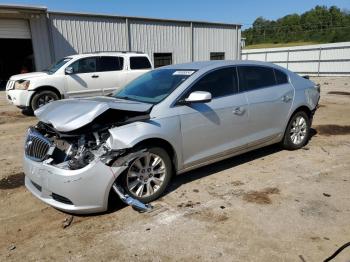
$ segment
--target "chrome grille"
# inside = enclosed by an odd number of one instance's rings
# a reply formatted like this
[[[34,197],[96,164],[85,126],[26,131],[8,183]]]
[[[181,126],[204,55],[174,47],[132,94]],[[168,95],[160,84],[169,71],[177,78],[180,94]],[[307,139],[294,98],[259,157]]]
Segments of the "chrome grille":
[[[52,142],[37,131],[33,128],[32,127],[28,129],[27,136],[25,143],[25,152],[26,156],[35,161],[39,162],[44,160],[52,144]]]

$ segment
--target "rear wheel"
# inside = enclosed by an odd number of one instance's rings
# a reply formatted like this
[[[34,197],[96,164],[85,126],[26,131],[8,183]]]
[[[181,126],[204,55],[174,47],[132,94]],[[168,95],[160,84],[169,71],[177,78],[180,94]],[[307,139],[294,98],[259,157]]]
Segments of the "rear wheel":
[[[168,185],[170,181],[173,172],[170,157],[164,149],[157,147],[150,148],[139,157],[132,162],[122,178],[123,187],[128,194],[144,203],[150,202],[160,197]]]
[[[309,118],[307,114],[303,111],[299,111],[293,115],[288,124],[287,128],[285,132],[284,138],[282,142],[282,146],[286,149],[291,150],[299,149],[303,147],[308,141],[309,139],[311,123]]]
[[[34,111],[39,108],[51,102],[59,99],[58,95],[54,92],[49,90],[44,90],[36,93],[34,95],[31,102],[31,109]]]

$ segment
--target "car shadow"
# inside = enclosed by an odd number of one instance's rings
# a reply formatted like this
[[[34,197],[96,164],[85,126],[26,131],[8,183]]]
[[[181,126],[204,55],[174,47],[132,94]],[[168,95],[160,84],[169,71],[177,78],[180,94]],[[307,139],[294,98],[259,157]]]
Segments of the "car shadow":
[[[252,151],[239,155],[217,162],[185,173],[175,176],[173,180],[168,188],[164,194],[165,195],[176,190],[183,185],[194,181],[214,174],[237,166],[248,163],[257,159],[262,158],[269,155],[277,153],[283,150],[279,145],[272,145]]]
[[[239,155],[196,169],[179,175],[175,176],[167,189],[164,194],[165,195],[176,190],[183,185],[191,182],[222,171],[228,169],[244,164],[248,163],[257,159],[280,152],[280,151],[285,150],[278,144],[272,144],[274,145],[267,146]],[[310,128],[310,138],[307,145],[317,133],[317,130]]]

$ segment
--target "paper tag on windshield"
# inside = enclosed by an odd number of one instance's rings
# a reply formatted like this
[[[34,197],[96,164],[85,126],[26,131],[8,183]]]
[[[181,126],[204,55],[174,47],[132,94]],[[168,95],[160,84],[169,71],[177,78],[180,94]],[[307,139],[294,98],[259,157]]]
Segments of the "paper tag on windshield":
[[[175,75],[181,75],[188,76],[192,75],[195,71],[176,71],[172,74]]]

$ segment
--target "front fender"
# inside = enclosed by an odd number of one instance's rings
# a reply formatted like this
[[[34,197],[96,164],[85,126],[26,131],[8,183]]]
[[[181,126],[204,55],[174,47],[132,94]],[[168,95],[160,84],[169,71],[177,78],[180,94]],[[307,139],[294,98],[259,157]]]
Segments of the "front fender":
[[[180,120],[178,116],[172,116],[159,119],[151,119],[146,121],[140,122],[136,122],[122,126],[116,127],[109,130],[110,134],[110,137],[107,142],[108,146],[114,150],[130,148],[134,147],[137,144],[148,139],[161,139],[167,141],[173,148],[176,154],[177,159],[178,171],[182,166],[182,145],[180,124]]]
[[[66,93],[65,86],[64,76],[58,75],[51,75],[44,77],[40,77],[34,78],[30,80],[31,82],[28,90],[35,91],[43,87],[51,87],[56,89],[61,95]]]

